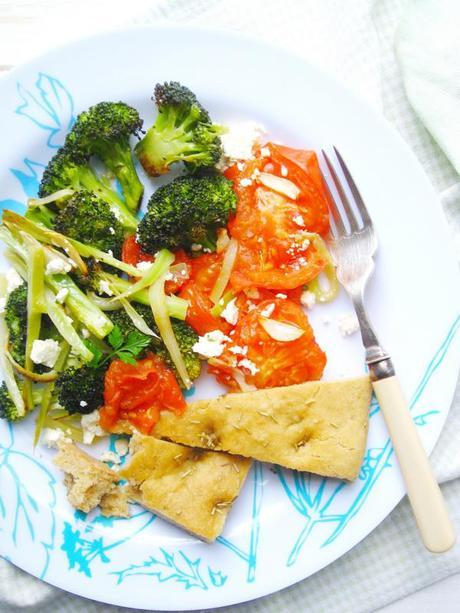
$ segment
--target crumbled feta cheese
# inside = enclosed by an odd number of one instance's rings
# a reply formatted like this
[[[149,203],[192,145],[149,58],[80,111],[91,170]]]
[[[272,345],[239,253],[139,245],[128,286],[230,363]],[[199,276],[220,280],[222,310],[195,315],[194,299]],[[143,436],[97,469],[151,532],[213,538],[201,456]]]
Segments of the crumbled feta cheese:
[[[111,225],[109,228],[109,232],[113,235],[115,235],[116,231],[115,230]]]
[[[82,337],[85,338],[89,338],[90,334],[89,330],[85,328],[82,328],[81,331]]]
[[[248,349],[249,348],[246,346],[242,347],[237,345],[231,347],[230,346],[229,351],[232,353],[236,355],[247,355]]]
[[[287,299],[287,295],[283,293],[277,293],[276,296],[276,298],[283,299]]]
[[[123,438],[119,439],[117,439],[114,444],[116,453],[121,457],[126,456],[129,450],[129,445],[127,440]]]
[[[237,168],[239,171],[243,171],[245,168],[245,163],[243,162],[237,162]]]
[[[267,147],[262,147],[260,151],[262,157],[269,157],[270,155],[270,149]]]
[[[24,281],[14,268],[9,268],[5,275],[7,284],[6,291],[8,295],[12,293],[15,289],[23,285]]]
[[[244,178],[240,181],[240,185],[243,187],[247,187],[251,185],[252,185],[252,180],[249,178]]]
[[[288,169],[283,165],[281,165],[281,173],[282,177],[286,177],[288,174]]]
[[[266,132],[263,126],[255,122],[249,121],[244,121],[227,124],[228,131],[221,136],[221,140],[223,149],[224,162],[233,162],[239,160],[253,159],[254,155],[253,150],[254,146],[259,143],[261,138]]]
[[[114,255],[112,250],[110,248],[107,252],[112,258],[113,256]]]
[[[82,400],[81,399],[80,404],[79,402],[80,407],[84,408],[84,407],[88,406],[88,403],[86,401]]]
[[[46,264],[45,275],[61,274],[69,273],[72,268],[71,264],[67,261],[62,258],[57,257],[52,259]]]
[[[108,450],[104,452],[103,452],[101,456],[100,457],[100,461],[105,462],[109,462],[115,464],[120,464],[121,460],[117,453]]]
[[[236,298],[235,298],[228,302],[221,314],[222,318],[232,325],[234,325],[237,323],[239,315],[239,310],[236,304]]]
[[[303,217],[298,212],[293,218],[294,223],[300,227],[304,227],[305,226],[305,222]]]
[[[247,358],[243,358],[245,359],[240,360],[238,364],[239,367],[241,367],[245,368],[249,371],[251,375],[255,375],[258,371],[259,373],[259,368],[250,360]]]
[[[226,336],[224,335],[222,331],[218,330],[207,332],[204,336],[200,336],[198,341],[193,345],[192,350],[204,358],[219,357],[223,352],[226,341],[231,340]]]
[[[142,272],[144,272],[149,269],[152,265],[152,262],[145,261],[141,261],[136,264],[136,268]]]
[[[69,293],[69,290],[66,288],[61,288],[57,293],[55,297],[55,301],[61,304],[65,301]]]
[[[195,252],[200,251],[202,250],[202,246],[203,245],[199,244],[192,243],[191,248],[191,250]]]
[[[99,424],[99,412],[100,411],[96,410],[91,413],[82,415],[81,420],[81,425],[83,432],[83,444],[91,444],[96,436],[104,436],[105,432]]]
[[[110,288],[109,282],[106,280],[101,280],[99,283],[99,292],[100,292],[109,296],[113,296],[113,292]]]
[[[275,304],[273,303],[271,303],[260,312],[261,316],[268,318],[270,318],[273,313],[273,312],[275,309]]]
[[[6,298],[2,297],[0,297],[0,314],[2,314],[5,312],[6,306]]]
[[[46,447],[51,448],[57,448],[59,442],[71,442],[71,439],[65,436],[64,432],[60,429],[56,428],[45,428],[41,441]]]
[[[310,309],[315,305],[316,301],[316,297],[314,293],[307,290],[306,290],[302,292],[300,299],[302,305],[305,306]]]
[[[60,347],[58,341],[51,339],[42,340],[38,339],[33,342],[30,356],[32,361],[36,364],[42,364],[50,368],[54,366],[58,356]]]
[[[338,321],[338,326],[341,333],[343,337],[349,336],[355,333],[359,330],[359,323],[357,318],[354,313],[349,313],[341,316]]]

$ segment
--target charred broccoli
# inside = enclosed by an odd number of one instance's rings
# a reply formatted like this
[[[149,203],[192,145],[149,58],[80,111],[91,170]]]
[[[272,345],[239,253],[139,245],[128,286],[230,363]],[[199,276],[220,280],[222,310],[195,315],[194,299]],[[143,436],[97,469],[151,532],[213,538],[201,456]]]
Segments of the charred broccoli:
[[[104,402],[103,394],[104,390],[104,378],[107,365],[97,368],[93,368],[88,366],[74,367],[69,368],[61,373],[56,380],[56,387],[59,404],[71,414],[77,413],[86,414],[90,413],[102,406]]]
[[[11,422],[16,421],[23,418],[25,415],[21,415],[18,409],[12,399],[6,385],[4,381],[0,386],[0,419],[5,419]]]
[[[131,135],[137,135],[143,123],[135,109],[122,102],[101,102],[83,112],[78,116],[74,125],[66,140],[66,147],[82,157],[96,155],[115,176],[119,181],[127,206],[130,211],[136,212],[143,193],[143,186],[140,181],[134,166],[129,139]]]
[[[236,211],[236,198],[231,182],[221,175],[215,174],[199,177],[193,176],[181,177],[159,188],[152,196],[148,204],[147,212],[138,227],[138,241],[144,251],[151,254],[162,248],[175,249],[181,247],[190,249],[194,243],[211,250],[215,250],[218,229],[226,226],[230,215]]]
[[[123,227],[106,202],[94,194],[86,190],[82,190],[75,193],[66,203],[64,207],[59,211],[54,220],[54,229],[61,233],[85,244],[93,246],[105,252],[112,252],[115,258],[120,258],[124,234]]]
[[[20,365],[24,365],[27,333],[27,286],[24,282],[10,294],[7,301],[5,309],[5,319],[8,330],[8,344],[9,350],[14,360]]]
[[[119,196],[98,177],[89,165],[89,156],[84,156],[63,146],[49,162],[44,172],[39,191],[39,197],[45,197],[65,188],[70,188],[77,191],[83,189],[94,193],[108,203],[113,213],[126,230],[133,231],[137,226],[137,219],[128,209]]]
[[[135,147],[135,152],[146,172],[153,176],[157,176],[168,172],[172,163],[182,161],[192,170],[202,167],[214,166],[220,158],[222,150],[220,138],[221,128],[213,124],[207,111],[201,106],[196,97],[189,89],[176,82],[167,82],[163,84],[157,84],[154,91],[154,99],[158,108],[158,115],[154,124],[147,132],[145,136]]]

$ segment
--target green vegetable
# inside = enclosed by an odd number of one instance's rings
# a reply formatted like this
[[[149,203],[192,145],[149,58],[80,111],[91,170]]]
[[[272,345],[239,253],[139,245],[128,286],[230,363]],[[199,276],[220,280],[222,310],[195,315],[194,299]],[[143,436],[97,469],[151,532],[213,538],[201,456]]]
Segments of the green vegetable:
[[[158,108],[158,115],[154,124],[135,148],[135,152],[147,173],[153,176],[157,176],[168,172],[172,163],[179,162],[185,162],[190,169],[194,170],[201,167],[209,167],[215,165],[220,158],[222,150],[219,136],[222,132],[222,127],[213,124],[207,111],[201,106],[196,97],[189,89],[177,82],[170,82],[156,85],[154,93],[155,102]]]
[[[92,368],[99,368],[108,362],[113,359],[118,359],[130,364],[136,364],[135,358],[139,356],[144,349],[150,344],[151,337],[140,332],[135,328],[131,331],[125,337],[123,333],[116,324],[111,333],[108,335],[107,340],[113,350],[106,355],[100,350],[90,341],[86,341],[88,347],[93,354],[93,358],[89,365]]]
[[[0,386],[0,419],[5,419],[11,422],[21,419],[25,416],[25,412],[23,413],[19,410],[17,405],[14,402],[4,381]]]
[[[24,283],[13,291],[8,297],[5,310],[5,320],[8,331],[8,346],[10,353],[15,361],[24,367],[25,359],[25,352],[27,332],[27,284]]]
[[[66,188],[70,188],[76,191],[84,189],[94,193],[108,203],[112,211],[126,230],[133,231],[137,228],[137,219],[120,198],[115,191],[106,185],[95,173],[89,165],[89,156],[80,155],[66,147],[62,147],[49,162],[44,172],[39,191],[39,196],[44,197]]]
[[[102,366],[97,368],[87,365],[79,367],[71,367],[61,373],[56,380],[56,387],[59,404],[67,410],[69,414],[80,413],[85,414],[90,413],[99,408],[103,403],[104,379],[106,367]]]
[[[232,188],[232,183],[221,175],[209,175],[200,177],[192,176],[179,178],[159,188],[152,196],[148,204],[147,213],[141,221],[138,230],[138,241],[144,251],[153,253],[162,248],[175,249],[182,247],[189,249],[195,244],[215,251],[218,229],[226,226],[230,215],[236,211],[236,196]]]
[[[143,122],[135,109],[122,102],[100,102],[78,116],[74,125],[66,140],[66,147],[84,157],[88,155],[96,155],[119,181],[128,208],[132,211],[136,211],[143,193],[143,186],[139,179],[134,166],[129,140],[131,135],[137,135],[141,129]]]
[[[124,235],[123,227],[106,202],[94,194],[85,190],[80,190],[67,200],[65,207],[60,210],[54,219],[54,229],[58,232],[78,241],[86,245],[90,245],[104,252],[111,251],[114,258],[120,258]]]

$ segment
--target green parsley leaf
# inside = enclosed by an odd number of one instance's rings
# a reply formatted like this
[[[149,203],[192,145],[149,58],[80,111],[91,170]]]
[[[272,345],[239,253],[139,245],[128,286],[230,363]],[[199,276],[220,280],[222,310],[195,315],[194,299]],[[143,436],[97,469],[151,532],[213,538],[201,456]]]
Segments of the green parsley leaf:
[[[101,364],[104,354],[91,340],[87,339],[83,339],[83,342],[88,349],[90,350],[93,355],[92,359],[87,365],[92,368],[98,368]]]
[[[119,327],[116,324],[108,336],[107,339],[113,349],[116,351],[122,347],[123,343],[123,335]]]

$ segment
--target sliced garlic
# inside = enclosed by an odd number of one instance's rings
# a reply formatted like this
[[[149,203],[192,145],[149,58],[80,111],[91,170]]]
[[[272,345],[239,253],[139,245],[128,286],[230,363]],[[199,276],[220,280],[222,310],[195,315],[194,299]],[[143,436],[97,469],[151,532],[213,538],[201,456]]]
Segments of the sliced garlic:
[[[282,194],[293,200],[296,200],[300,193],[300,189],[291,181],[288,179],[279,177],[275,175],[265,172],[261,172],[257,177],[257,181],[261,183],[270,189]]]
[[[295,325],[282,322],[272,319],[260,317],[259,321],[261,325],[270,337],[277,341],[286,342],[297,340],[306,332],[304,330]]]

